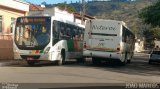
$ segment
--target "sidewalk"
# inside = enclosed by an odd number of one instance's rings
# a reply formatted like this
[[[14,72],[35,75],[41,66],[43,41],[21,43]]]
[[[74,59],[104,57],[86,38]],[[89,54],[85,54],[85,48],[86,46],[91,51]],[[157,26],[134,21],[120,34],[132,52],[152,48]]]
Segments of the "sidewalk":
[[[0,60],[0,67],[3,66],[12,65],[16,65],[20,64],[21,61],[19,60]]]
[[[147,53],[140,52],[138,53],[134,53],[135,56],[149,56],[151,54]]]
[[[139,58],[145,59],[149,59],[150,53],[149,55],[149,50],[145,50],[141,52],[135,52],[134,54],[134,58],[136,58],[141,59]]]
[[[150,54],[151,50],[144,50],[140,52],[133,52],[136,54]]]

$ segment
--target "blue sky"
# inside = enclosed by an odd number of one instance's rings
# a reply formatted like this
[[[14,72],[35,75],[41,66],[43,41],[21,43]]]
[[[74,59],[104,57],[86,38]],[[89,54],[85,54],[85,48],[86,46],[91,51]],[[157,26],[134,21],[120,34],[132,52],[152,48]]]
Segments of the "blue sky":
[[[24,0],[25,1],[32,2],[30,3],[36,4],[40,4],[45,1],[47,4],[53,4],[62,3],[66,1],[67,3],[71,3],[71,1],[74,3],[77,1],[78,2],[82,0]],[[89,0],[84,0],[87,1]]]

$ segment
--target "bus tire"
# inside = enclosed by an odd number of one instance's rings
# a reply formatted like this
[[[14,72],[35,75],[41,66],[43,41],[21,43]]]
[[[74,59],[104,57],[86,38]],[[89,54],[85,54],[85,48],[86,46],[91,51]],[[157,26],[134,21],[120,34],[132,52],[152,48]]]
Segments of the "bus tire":
[[[61,52],[61,56],[60,60],[57,61],[57,65],[59,66],[64,64],[65,60],[65,52],[64,48]]]
[[[149,59],[148,64],[152,64],[152,61],[150,60]]]
[[[35,65],[35,61],[27,61],[28,65],[33,66]]]
[[[129,55],[129,59],[127,59],[127,63],[131,63],[131,60],[133,55],[130,53]]]
[[[100,65],[101,63],[100,59],[93,57],[92,59],[92,63],[95,65]]]
[[[128,62],[126,63],[131,63],[131,59],[130,59],[126,61]]]
[[[127,59],[127,52],[125,52],[125,57],[123,62],[121,62],[121,65],[124,66],[126,65],[128,60]]]
[[[122,63],[121,61],[121,65],[124,66],[127,64],[127,60],[125,59]]]

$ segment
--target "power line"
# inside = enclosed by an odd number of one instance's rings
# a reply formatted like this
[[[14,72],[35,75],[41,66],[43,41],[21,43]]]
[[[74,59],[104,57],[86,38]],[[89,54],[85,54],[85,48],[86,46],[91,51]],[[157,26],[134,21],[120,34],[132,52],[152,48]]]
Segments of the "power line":
[[[85,4],[85,0],[82,0],[82,10],[81,14],[82,18],[81,19],[83,25],[84,23],[84,17],[86,9],[85,6],[86,2]]]

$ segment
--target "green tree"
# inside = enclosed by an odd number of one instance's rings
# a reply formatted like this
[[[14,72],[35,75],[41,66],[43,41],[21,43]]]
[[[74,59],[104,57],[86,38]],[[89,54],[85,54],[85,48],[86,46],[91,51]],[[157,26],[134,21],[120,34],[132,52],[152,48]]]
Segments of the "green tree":
[[[73,7],[64,3],[60,3],[60,4],[55,5],[59,7],[59,9],[64,10],[66,10],[71,13],[74,12],[76,12],[76,9]]]
[[[153,27],[160,26],[160,1],[158,1],[158,2],[145,8],[140,11],[139,16],[143,21],[143,22],[147,24],[151,24]]]
[[[158,39],[160,39],[160,27],[159,29],[160,23],[160,1],[158,0],[157,1],[157,2],[149,6],[142,9],[141,10],[139,13],[139,16],[145,24],[151,25],[152,28],[144,31],[144,35],[146,39],[146,43],[149,45],[151,46],[149,47],[154,47],[154,42],[155,38]]]
[[[160,39],[160,28],[158,27],[154,27],[156,28],[153,28],[149,30],[145,30],[144,33],[143,33],[146,39],[146,43],[150,45],[151,48],[154,47],[154,40],[156,39]]]
[[[153,37],[157,39],[160,39],[160,28],[158,27],[152,29],[153,31]]]

